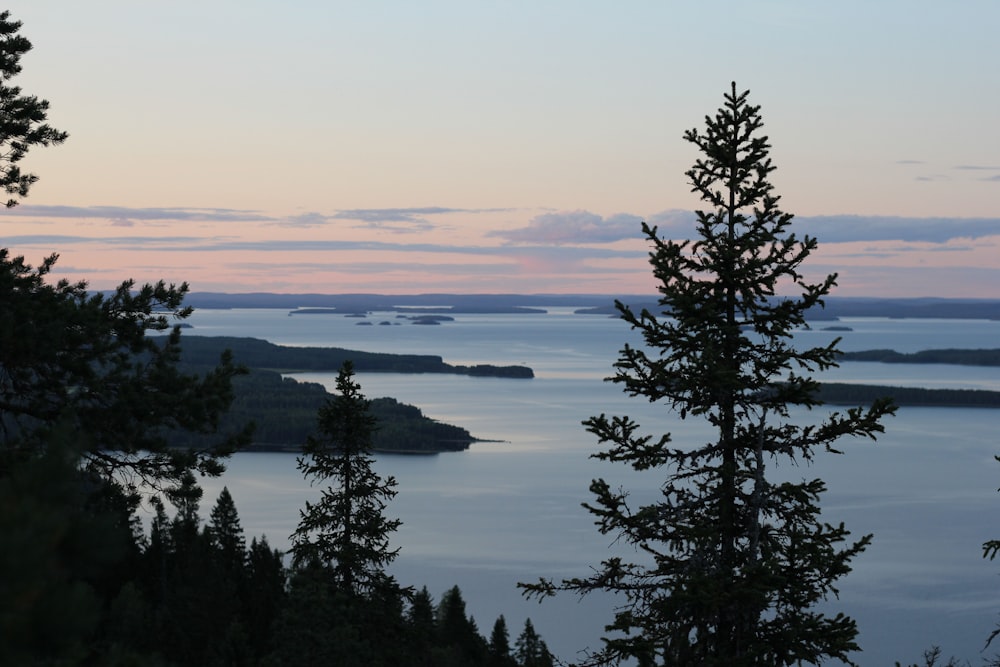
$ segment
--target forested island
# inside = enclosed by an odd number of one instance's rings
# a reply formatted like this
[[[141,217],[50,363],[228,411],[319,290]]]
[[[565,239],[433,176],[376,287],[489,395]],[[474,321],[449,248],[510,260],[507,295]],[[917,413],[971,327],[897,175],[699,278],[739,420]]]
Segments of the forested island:
[[[919,351],[914,353],[902,353],[889,349],[877,349],[853,352],[840,352],[840,361],[878,362],[884,363],[923,364],[941,364],[996,367],[1000,365],[1000,349],[936,349]]]
[[[307,437],[316,431],[318,410],[331,395],[320,383],[297,381],[270,370],[251,369],[248,374],[233,379],[233,401],[228,412],[222,417],[220,425],[223,430],[234,430],[251,422],[254,426],[252,441],[243,451],[278,451],[299,452]],[[431,454],[464,450],[477,440],[467,429],[428,418],[417,407],[402,403],[391,397],[379,397],[370,400],[369,412],[376,420],[377,428],[373,435],[372,451],[406,454]],[[200,445],[197,435],[178,433],[171,437],[176,446]]]
[[[336,372],[346,360],[352,361],[357,372],[439,373],[524,379],[530,379],[535,375],[530,367],[516,365],[502,366],[483,364],[468,366],[447,364],[440,356],[430,355],[376,353],[330,347],[295,347],[276,345],[265,340],[247,337],[214,337],[186,335],[182,344],[184,362],[196,365],[213,365],[224,350],[231,350],[237,362],[251,368],[276,370],[285,372],[308,371],[325,371]]]
[[[444,363],[441,357],[429,355],[401,355],[365,352],[338,348],[292,347],[277,345],[261,339],[233,337],[210,337],[187,335],[182,338],[182,363],[196,373],[213,367],[224,350],[230,350],[236,362],[247,367],[250,372],[233,380],[234,401],[222,420],[223,429],[235,429],[251,421],[255,427],[249,451],[297,451],[316,427],[317,411],[330,395],[322,385],[282,377],[281,372],[310,371],[336,371],[349,359],[357,370],[372,372],[444,373],[513,378],[532,378],[532,369],[521,366],[499,367],[490,365],[456,366]],[[370,411],[379,424],[373,438],[373,450],[385,452],[426,454],[467,449],[476,439],[466,429],[430,419],[414,406],[401,403],[389,396],[371,400]],[[197,437],[178,433],[174,438],[176,445],[187,446],[198,444]]]
[[[843,383],[822,383],[818,396],[825,403],[833,405],[856,405],[869,404],[873,401],[883,397],[891,397],[896,405],[904,407],[967,407],[1000,408],[1000,392],[984,390],[958,389],[936,389]]]
[[[984,390],[958,389],[936,389],[836,383],[822,384],[820,396],[824,402],[835,404],[859,404],[869,402],[881,396],[891,396],[898,406],[974,407],[1000,408],[1000,392]],[[993,367],[1000,366],[1000,349],[936,349],[919,351],[914,353],[902,353],[888,348],[850,352],[839,352],[838,361],[869,362],[907,364],[939,364]]]

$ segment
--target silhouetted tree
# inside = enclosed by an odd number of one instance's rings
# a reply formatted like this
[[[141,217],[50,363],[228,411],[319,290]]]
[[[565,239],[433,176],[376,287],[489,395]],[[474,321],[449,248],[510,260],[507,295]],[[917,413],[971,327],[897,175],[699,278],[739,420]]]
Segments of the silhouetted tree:
[[[504,616],[501,614],[495,621],[490,637],[489,644],[489,664],[499,667],[513,665],[514,661],[511,655],[511,650],[509,633]]]
[[[337,377],[335,396],[325,402],[318,412],[318,435],[309,437],[297,462],[305,478],[313,483],[328,483],[317,503],[306,502],[297,527],[291,537],[293,570],[288,600],[279,621],[274,658],[281,664],[396,665],[404,636],[403,603],[404,592],[383,569],[399,552],[389,548],[389,535],[401,522],[385,518],[384,509],[395,494],[395,479],[381,479],[373,469],[371,445],[375,423],[358,383],[354,382],[352,365],[346,361]]]
[[[705,130],[684,133],[702,154],[686,176],[708,209],[697,212],[697,240],[676,242],[659,237],[656,228],[643,224],[659,294],[659,312],[636,311],[618,302],[621,318],[642,334],[645,347],[624,346],[612,377],[629,395],[664,404],[682,418],[706,419],[716,437],[703,445],[671,446],[670,435],[645,435],[630,417],[599,415],[583,423],[608,448],[594,457],[627,464],[637,470],[665,469],[666,475],[660,500],[635,507],[626,493],[599,479],[590,485],[596,501],[587,505],[601,531],[635,547],[642,557],[636,562],[610,557],[589,577],[527,585],[527,594],[545,596],[561,589],[584,594],[601,589],[622,597],[601,649],[588,657],[587,664],[614,664],[627,658],[672,665],[787,665],[841,658],[858,649],[856,621],[840,613],[830,617],[815,607],[836,591],[835,582],[850,571],[850,560],[865,548],[871,536],[845,544],[850,532],[820,520],[818,500],[825,488],[823,481],[774,482],[765,474],[768,462],[812,462],[818,450],[835,451],[832,444],[843,436],[873,437],[884,430],[879,420],[894,411],[888,400],[877,401],[868,409],[854,408],[803,427],[790,421],[792,408],[818,406],[817,384],[807,373],[836,366],[836,344],[799,351],[790,344],[793,330],[805,324],[804,312],[819,304],[835,284],[835,274],[813,285],[800,273],[800,265],[817,246],[814,238],[797,239],[789,230],[793,215],[782,212],[768,178],[773,169],[759,111],[734,85],[716,115],[705,118]],[[797,291],[798,296],[777,297],[777,289]]]
[[[211,511],[207,532],[212,545],[217,553],[218,559],[224,570],[231,572],[241,571],[245,565],[246,557],[246,545],[244,533],[234,501],[227,487],[223,487],[215,505]]]
[[[61,144],[67,137],[67,133],[53,128],[46,123],[49,101],[32,96],[21,95],[21,88],[9,84],[10,80],[21,72],[20,58],[32,48],[30,41],[19,33],[21,22],[11,20],[9,11],[2,11],[0,15],[0,185],[11,198],[5,204],[9,209],[18,203],[17,197],[26,197],[30,188],[38,179],[36,175],[22,172],[18,164],[32,147]]]
[[[435,665],[434,652],[436,630],[435,621],[435,613],[433,599],[425,585],[412,595],[405,619],[408,639],[408,652],[407,663],[416,666],[428,666]]]
[[[321,407],[318,417],[318,436],[308,438],[298,463],[299,470],[313,483],[334,482],[322,490],[321,499],[315,504],[306,502],[297,528],[291,537],[293,564],[299,566],[315,562],[330,568],[337,586],[352,594],[367,593],[387,583],[388,579],[383,568],[397,556],[398,549],[389,549],[389,535],[401,525],[398,520],[385,518],[384,509],[395,494],[396,479],[389,477],[383,480],[373,469],[374,460],[371,454],[371,441],[376,422],[368,412],[368,403],[354,379],[352,363],[345,362],[336,380],[336,395]]]
[[[165,490],[179,486],[186,471],[218,474],[223,469],[220,459],[249,438],[246,431],[220,437],[194,449],[172,448],[172,433],[180,430],[213,435],[232,398],[231,379],[243,371],[224,353],[218,367],[199,376],[181,371],[179,364],[181,330],[178,324],[171,328],[170,319],[185,319],[192,311],[181,304],[189,287],[158,283],[133,290],[134,284],[128,280],[109,296],[87,293],[86,283],[48,282],[47,278],[57,256],[48,257],[37,269],[0,247],[0,473],[37,452],[56,422],[68,423],[75,429],[85,468],[137,497],[139,487]]]
[[[544,641],[536,631],[530,619],[526,619],[523,629],[515,643],[514,657],[520,667],[553,667],[553,659]]]
[[[439,664],[450,665],[469,665],[482,664],[487,652],[486,642],[480,634],[474,620],[467,616],[465,601],[458,586],[454,586],[443,594],[436,609],[437,651]]]
[[[244,621],[254,654],[258,656],[267,655],[273,648],[272,633],[275,622],[285,602],[286,596],[286,573],[281,552],[271,548],[266,538],[262,536],[259,541],[255,536],[251,541],[247,551],[247,571],[241,592]]]

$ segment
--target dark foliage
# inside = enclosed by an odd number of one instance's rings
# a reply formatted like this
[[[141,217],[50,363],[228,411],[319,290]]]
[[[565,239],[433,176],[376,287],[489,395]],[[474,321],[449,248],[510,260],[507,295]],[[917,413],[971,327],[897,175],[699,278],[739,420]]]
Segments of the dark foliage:
[[[21,172],[19,163],[33,146],[59,145],[68,137],[67,133],[53,128],[46,123],[49,104],[47,100],[22,94],[20,87],[10,85],[10,80],[21,72],[20,60],[32,47],[30,41],[19,33],[21,22],[11,20],[9,11],[3,11],[0,15],[0,185],[11,198],[4,204],[9,208],[17,205],[18,199],[27,196],[31,187],[39,178],[34,174]]]
[[[37,269],[0,247],[0,472],[37,453],[56,424],[75,430],[85,467],[135,495],[141,486],[166,489],[177,485],[189,469],[215,475],[222,470],[221,460],[249,437],[245,430],[218,435],[219,422],[232,400],[231,379],[242,372],[224,352],[216,365],[201,375],[183,373],[178,366],[181,329],[170,323],[189,317],[190,309],[182,306],[188,285],[147,284],[138,289],[128,280],[109,296],[87,293],[86,283],[46,282],[57,256],[50,256]],[[181,431],[211,435],[201,449],[183,450],[172,448],[169,433]],[[169,332],[155,340],[146,334],[154,331]]]

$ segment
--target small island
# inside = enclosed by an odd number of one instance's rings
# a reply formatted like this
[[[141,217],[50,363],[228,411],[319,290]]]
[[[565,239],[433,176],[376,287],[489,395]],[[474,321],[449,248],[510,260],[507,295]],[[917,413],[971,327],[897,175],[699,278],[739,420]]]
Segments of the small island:
[[[439,325],[443,322],[449,322],[454,321],[453,317],[442,315],[419,315],[417,316],[407,317],[413,325]]]

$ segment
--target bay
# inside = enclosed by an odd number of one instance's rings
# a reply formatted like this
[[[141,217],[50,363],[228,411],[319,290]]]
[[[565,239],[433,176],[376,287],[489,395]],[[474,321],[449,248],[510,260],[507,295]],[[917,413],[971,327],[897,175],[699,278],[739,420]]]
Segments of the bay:
[[[403,323],[390,312],[371,315],[372,326],[358,326],[358,319],[326,315],[289,315],[283,310],[198,310],[190,321],[195,328],[186,335],[247,335],[286,345],[334,346],[377,352],[435,354],[454,364],[527,364],[537,371],[533,381],[441,375],[358,374],[367,397],[391,396],[420,407],[428,416],[463,426],[484,440],[465,452],[421,457],[379,455],[378,473],[397,477],[399,493],[388,512],[404,521],[393,542],[402,549],[393,571],[403,584],[428,587],[435,596],[459,584],[482,632],[487,634],[497,614],[503,613],[514,635],[529,616],[557,656],[572,660],[579,649],[597,646],[603,624],[611,619],[613,599],[560,597],[539,604],[521,599],[515,583],[545,577],[585,575],[590,567],[623,547],[597,531],[581,503],[589,500],[589,480],[600,476],[631,490],[637,502],[655,497],[663,475],[637,473],[589,458],[599,446],[579,422],[601,412],[632,415],[651,434],[670,432],[678,445],[698,443],[712,436],[698,421],[682,421],[662,407],[625,396],[614,384],[603,382],[623,341],[636,342],[625,324],[614,318],[574,315],[570,309],[553,308],[543,315],[461,315],[439,327]],[[783,466],[776,474],[797,478],[823,477],[830,489],[821,502],[826,520],[844,524],[857,535],[875,533],[875,543],[855,561],[855,571],[842,581],[840,598],[827,604],[859,619],[862,666],[917,660],[923,648],[940,643],[946,652],[974,660],[998,617],[997,564],[981,559],[981,542],[999,537],[1000,463],[996,463],[998,414],[990,410],[938,408],[901,409],[878,441],[843,442],[844,456],[824,455],[811,467]],[[204,480],[206,513],[223,484],[233,493],[248,536],[266,534],[273,545],[284,550],[303,502],[318,495],[296,473],[294,455],[238,454],[221,480]],[[890,348],[905,352],[941,347],[974,348],[998,347],[1000,322],[859,318],[837,323],[851,327],[852,332],[804,331],[796,333],[797,345],[823,344],[840,335],[842,350]],[[969,367],[851,363],[822,376],[826,380],[1000,390],[1000,370]],[[311,373],[292,376],[333,387],[334,373]]]

